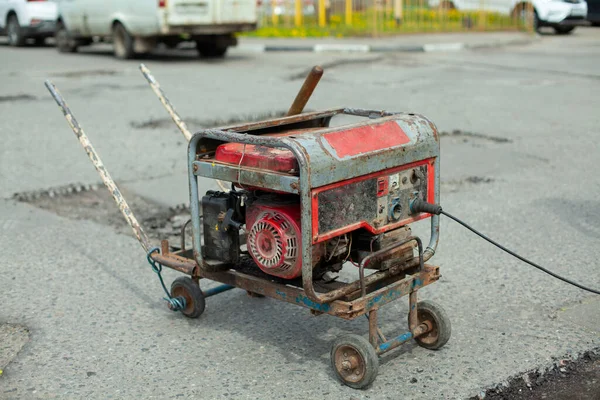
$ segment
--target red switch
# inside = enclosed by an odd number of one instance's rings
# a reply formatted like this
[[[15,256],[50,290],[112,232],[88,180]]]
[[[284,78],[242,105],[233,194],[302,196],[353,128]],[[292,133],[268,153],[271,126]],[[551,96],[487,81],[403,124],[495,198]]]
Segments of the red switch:
[[[388,184],[388,177],[386,176],[387,177],[382,177],[378,178],[377,183],[377,197],[381,197],[387,195],[389,191]]]

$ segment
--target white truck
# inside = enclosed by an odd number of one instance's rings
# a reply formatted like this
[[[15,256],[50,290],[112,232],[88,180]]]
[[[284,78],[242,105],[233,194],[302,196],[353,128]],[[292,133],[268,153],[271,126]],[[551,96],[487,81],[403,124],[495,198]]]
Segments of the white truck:
[[[60,52],[75,52],[79,46],[89,45],[96,41],[112,41],[116,58],[124,59],[134,58],[136,54],[148,53],[160,42],[171,48],[184,41],[194,41],[200,55],[206,57],[223,57],[228,47],[237,45],[236,32],[256,30],[257,22],[256,0],[58,0],[58,18],[56,22],[56,45]]]

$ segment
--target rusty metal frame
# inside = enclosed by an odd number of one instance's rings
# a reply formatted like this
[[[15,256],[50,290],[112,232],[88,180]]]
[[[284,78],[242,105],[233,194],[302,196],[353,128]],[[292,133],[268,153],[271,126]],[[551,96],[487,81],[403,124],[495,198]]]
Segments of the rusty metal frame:
[[[365,296],[354,297],[351,292],[327,303],[321,303],[313,301],[302,288],[281,284],[231,269],[220,271],[210,271],[200,268],[194,259],[186,257],[182,252],[168,253],[168,245],[163,241],[161,253],[154,253],[151,257],[158,263],[193,277],[208,279],[255,293],[311,309],[317,313],[323,313],[350,320],[365,314],[401,297],[408,295],[413,292],[438,280],[440,276],[439,267],[425,264],[422,270],[409,274],[400,274],[398,270],[380,273],[379,281],[386,277],[394,277],[392,281],[383,287],[376,286],[377,281],[371,280],[367,282],[367,291]]]
[[[250,133],[256,130],[276,127],[316,120],[327,125],[332,116],[342,114],[368,117],[369,121],[346,126],[345,129],[367,124],[374,119],[392,119],[413,114],[399,113],[391,113],[384,111],[342,108],[328,110],[269,120],[250,124],[203,130],[193,135],[188,148],[188,169],[190,192],[190,205],[192,220],[193,255],[200,269],[205,273],[207,265],[202,256],[199,200],[198,176],[213,178],[215,173],[222,178],[229,177],[232,181],[299,194],[301,205],[302,255],[303,259],[302,272],[303,289],[309,301],[322,305],[339,299],[368,284],[384,279],[377,272],[365,278],[324,294],[317,293],[314,288],[312,270],[312,238],[311,234],[312,206],[311,163],[308,155],[303,148],[294,137],[282,137],[264,136]],[[209,149],[205,144],[212,140],[290,149],[296,158],[300,169],[298,177],[247,168],[220,165],[211,159],[203,160],[202,156],[208,153]],[[416,257],[406,263],[405,267],[410,268],[423,263],[433,256],[439,237],[439,216],[434,214],[431,218],[431,235],[428,247]],[[435,162],[434,201],[439,203],[439,163]],[[340,128],[328,128],[323,125],[324,133]]]

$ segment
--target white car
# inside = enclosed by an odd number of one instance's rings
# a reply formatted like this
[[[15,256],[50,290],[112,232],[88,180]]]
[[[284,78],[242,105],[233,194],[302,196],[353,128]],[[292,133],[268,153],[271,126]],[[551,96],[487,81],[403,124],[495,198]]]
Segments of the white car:
[[[488,0],[484,1],[476,0],[429,0],[430,7],[442,7],[468,11],[482,10],[496,12],[524,19],[532,18],[534,25],[534,29],[537,30],[541,27],[546,26],[552,27],[557,34],[567,34],[573,31],[577,25],[584,25],[587,15],[588,8],[585,0],[530,0],[530,2],[519,0]],[[533,11],[534,15],[532,17],[529,10]]]
[[[57,6],[53,1],[39,0],[0,0],[0,34],[4,34],[8,36],[8,41],[11,46],[22,46],[26,44],[27,39],[32,38],[38,44],[42,44],[47,37],[53,36],[57,14]]]
[[[59,13],[56,25],[56,45],[60,52],[75,52],[79,46],[91,44],[96,40],[113,42],[115,57],[123,59],[132,58],[137,54],[150,52],[158,43],[164,43],[171,48],[183,41],[194,41],[200,55],[208,57],[219,57],[224,55],[228,47],[237,45],[236,32],[256,30],[257,20],[256,0],[58,0]]]

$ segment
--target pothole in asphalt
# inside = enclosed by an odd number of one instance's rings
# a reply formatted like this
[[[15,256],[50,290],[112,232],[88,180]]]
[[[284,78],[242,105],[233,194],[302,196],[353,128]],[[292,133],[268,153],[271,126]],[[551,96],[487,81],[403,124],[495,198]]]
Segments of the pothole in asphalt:
[[[505,143],[512,143],[512,140],[508,138],[488,135],[480,133],[473,132],[457,129],[450,131],[445,131],[439,132],[439,137],[452,139],[463,142],[476,142],[478,141],[483,142],[504,144]]]
[[[10,324],[4,323],[0,323],[0,376],[4,375],[4,371],[10,362],[16,357],[19,352],[29,340],[29,330],[25,327],[21,325]]]
[[[573,360],[565,359],[556,361],[551,368],[529,372],[512,378],[471,398],[470,400],[484,399],[489,400],[522,400],[563,399],[596,400],[600,399],[600,347],[587,352]]]
[[[484,184],[489,184],[495,181],[493,178],[481,176],[469,176],[464,178],[452,180],[442,181],[441,184],[444,192],[448,192],[453,193],[458,192],[467,187],[472,186]]]
[[[33,192],[17,193],[12,196],[15,200],[26,203],[68,219],[77,220],[87,220],[113,228],[116,232],[133,236],[131,229],[123,217],[114,200],[103,184],[91,185],[82,185],[76,184]],[[129,190],[125,187],[120,186],[121,192],[142,226],[149,238],[159,240],[168,239],[173,248],[180,248],[181,229],[190,217],[189,207],[183,204],[172,207],[168,207],[143,197]]]
[[[361,64],[368,64],[380,61],[385,58],[382,56],[378,56],[376,57],[360,58],[340,59],[336,60],[326,63],[320,64],[324,71],[329,71],[334,68],[343,66]],[[293,81],[302,79],[306,78],[312,69],[313,68],[309,68],[299,73],[294,74],[287,77],[287,81]]]
[[[91,84],[85,84],[84,86],[80,87],[69,88],[63,91],[65,93],[81,95],[88,97],[97,95],[102,92],[128,91],[135,90],[145,90],[149,86],[142,84],[124,85],[112,83],[95,83]]]
[[[27,94],[18,94],[16,95],[12,95],[0,96],[0,102],[7,102],[26,101],[30,101],[35,100],[38,98],[37,97]]]
[[[72,71],[52,73],[50,76],[54,77],[73,78],[78,78],[90,76],[111,76],[119,74],[119,72],[115,70],[82,70],[78,71]]]

